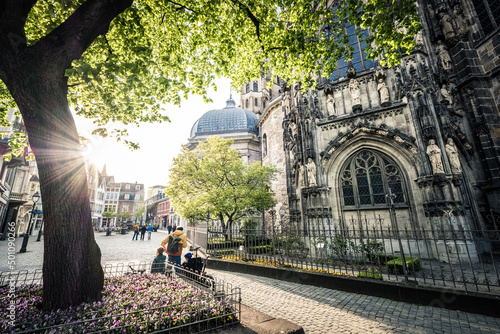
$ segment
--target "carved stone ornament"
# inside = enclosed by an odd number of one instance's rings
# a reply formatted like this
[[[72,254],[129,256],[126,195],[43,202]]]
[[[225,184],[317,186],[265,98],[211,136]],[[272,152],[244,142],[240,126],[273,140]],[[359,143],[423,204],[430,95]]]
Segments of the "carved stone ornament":
[[[443,99],[442,101],[446,104],[451,106],[453,103],[452,97],[450,93],[447,88],[446,84],[444,83],[443,83],[440,90],[441,95]]]
[[[438,14],[439,16],[439,20],[441,28],[441,30],[445,39],[452,39],[456,35],[452,24],[452,20],[449,14],[444,10]]]
[[[451,137],[447,139],[447,143],[445,147],[446,152],[450,163],[452,173],[454,174],[458,174],[462,173],[461,163],[460,163],[458,151],[456,147],[452,138]]]
[[[465,39],[467,38],[469,33],[469,29],[466,18],[465,17],[463,13],[462,7],[458,3],[454,6],[453,11],[456,18],[455,20],[458,31],[458,34],[463,38],[461,39]]]
[[[441,158],[441,150],[436,144],[434,139],[430,139],[428,143],[427,149],[426,152],[429,158],[431,165],[433,174],[443,174],[444,172],[443,164]]]
[[[354,112],[355,107],[361,105],[361,101],[359,85],[358,81],[356,79],[352,78],[349,83],[349,89],[351,96],[351,98],[353,109]]]
[[[312,158],[308,158],[307,169],[308,183],[309,187],[314,187],[317,185],[316,178],[316,165]]]
[[[452,61],[447,49],[446,48],[442,41],[438,41],[438,44],[436,48],[436,52],[440,60],[443,70],[447,71],[451,71],[452,67]]]
[[[328,94],[326,102],[328,116],[331,116],[336,115],[335,108],[335,102],[332,94]]]

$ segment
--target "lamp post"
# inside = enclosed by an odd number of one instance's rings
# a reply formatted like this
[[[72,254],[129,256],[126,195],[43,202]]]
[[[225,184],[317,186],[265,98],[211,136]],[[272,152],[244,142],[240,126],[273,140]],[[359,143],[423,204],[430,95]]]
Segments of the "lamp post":
[[[275,243],[275,228],[274,219],[276,212],[274,209],[273,209],[269,210],[269,212],[270,216],[271,214],[272,222],[273,239],[273,243]],[[276,261],[276,247],[273,247],[273,259],[275,263]]]
[[[39,242],[41,241],[41,237],[43,233],[43,230],[42,229],[44,224],[44,220],[42,219],[39,231],[38,236],[36,241]]]
[[[385,195],[388,200],[388,204],[390,208],[391,214],[391,218],[393,217],[394,228],[395,228],[397,236],[401,254],[402,265],[405,279],[404,277],[405,282],[408,282],[408,276],[405,256],[404,254],[402,242],[401,241],[400,232],[397,221],[396,216],[395,210],[394,199],[398,196],[395,194],[393,194],[391,188],[389,188],[389,193]]]
[[[19,252],[22,253],[26,252],[26,249],[31,231],[32,225],[32,220],[36,206],[37,202],[40,198],[40,195],[38,191],[32,196],[33,206],[31,212],[30,218],[27,231],[24,235],[22,246]]]

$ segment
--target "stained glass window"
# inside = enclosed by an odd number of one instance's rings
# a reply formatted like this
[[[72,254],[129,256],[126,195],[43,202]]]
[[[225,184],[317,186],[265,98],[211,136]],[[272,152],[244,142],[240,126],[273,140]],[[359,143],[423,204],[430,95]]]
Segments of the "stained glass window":
[[[388,159],[373,151],[363,150],[350,157],[341,173],[340,179],[342,200],[345,207],[356,207],[383,206],[387,204],[386,196],[389,192],[389,187],[395,196],[394,203],[404,204],[406,201],[402,176],[398,167]]]

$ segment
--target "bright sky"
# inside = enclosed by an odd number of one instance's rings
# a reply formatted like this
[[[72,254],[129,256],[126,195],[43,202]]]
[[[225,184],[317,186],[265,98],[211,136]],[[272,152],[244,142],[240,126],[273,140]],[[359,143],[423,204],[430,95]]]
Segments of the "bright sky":
[[[230,82],[226,79],[221,79],[216,81],[218,87],[217,92],[210,91],[209,96],[214,102],[210,104],[205,104],[200,96],[190,96],[188,100],[183,101],[180,108],[175,106],[168,106],[165,112],[172,122],[168,123],[141,124],[140,127],[132,126],[127,127],[129,133],[128,140],[139,143],[140,150],[130,151],[125,144],[119,143],[114,139],[91,136],[91,132],[95,127],[90,120],[75,115],[75,120],[80,136],[93,140],[84,155],[93,160],[101,170],[104,163],[106,162],[107,174],[115,177],[115,182],[134,182],[143,183],[146,188],[157,185],[166,185],[168,181],[169,168],[174,157],[178,155],[183,144],[187,144],[191,129],[194,123],[206,112],[213,109],[220,109],[225,107],[230,94]],[[239,93],[233,91],[232,97],[239,106]]]

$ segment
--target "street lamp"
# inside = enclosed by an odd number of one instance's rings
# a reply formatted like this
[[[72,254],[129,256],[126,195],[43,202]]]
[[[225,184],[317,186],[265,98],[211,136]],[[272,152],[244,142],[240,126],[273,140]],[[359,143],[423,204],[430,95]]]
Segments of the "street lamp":
[[[32,196],[33,206],[31,212],[30,218],[27,231],[24,235],[22,246],[19,252],[22,253],[26,252],[26,249],[31,231],[32,227],[32,221],[36,206],[37,203],[40,198],[40,195],[38,191]]]

